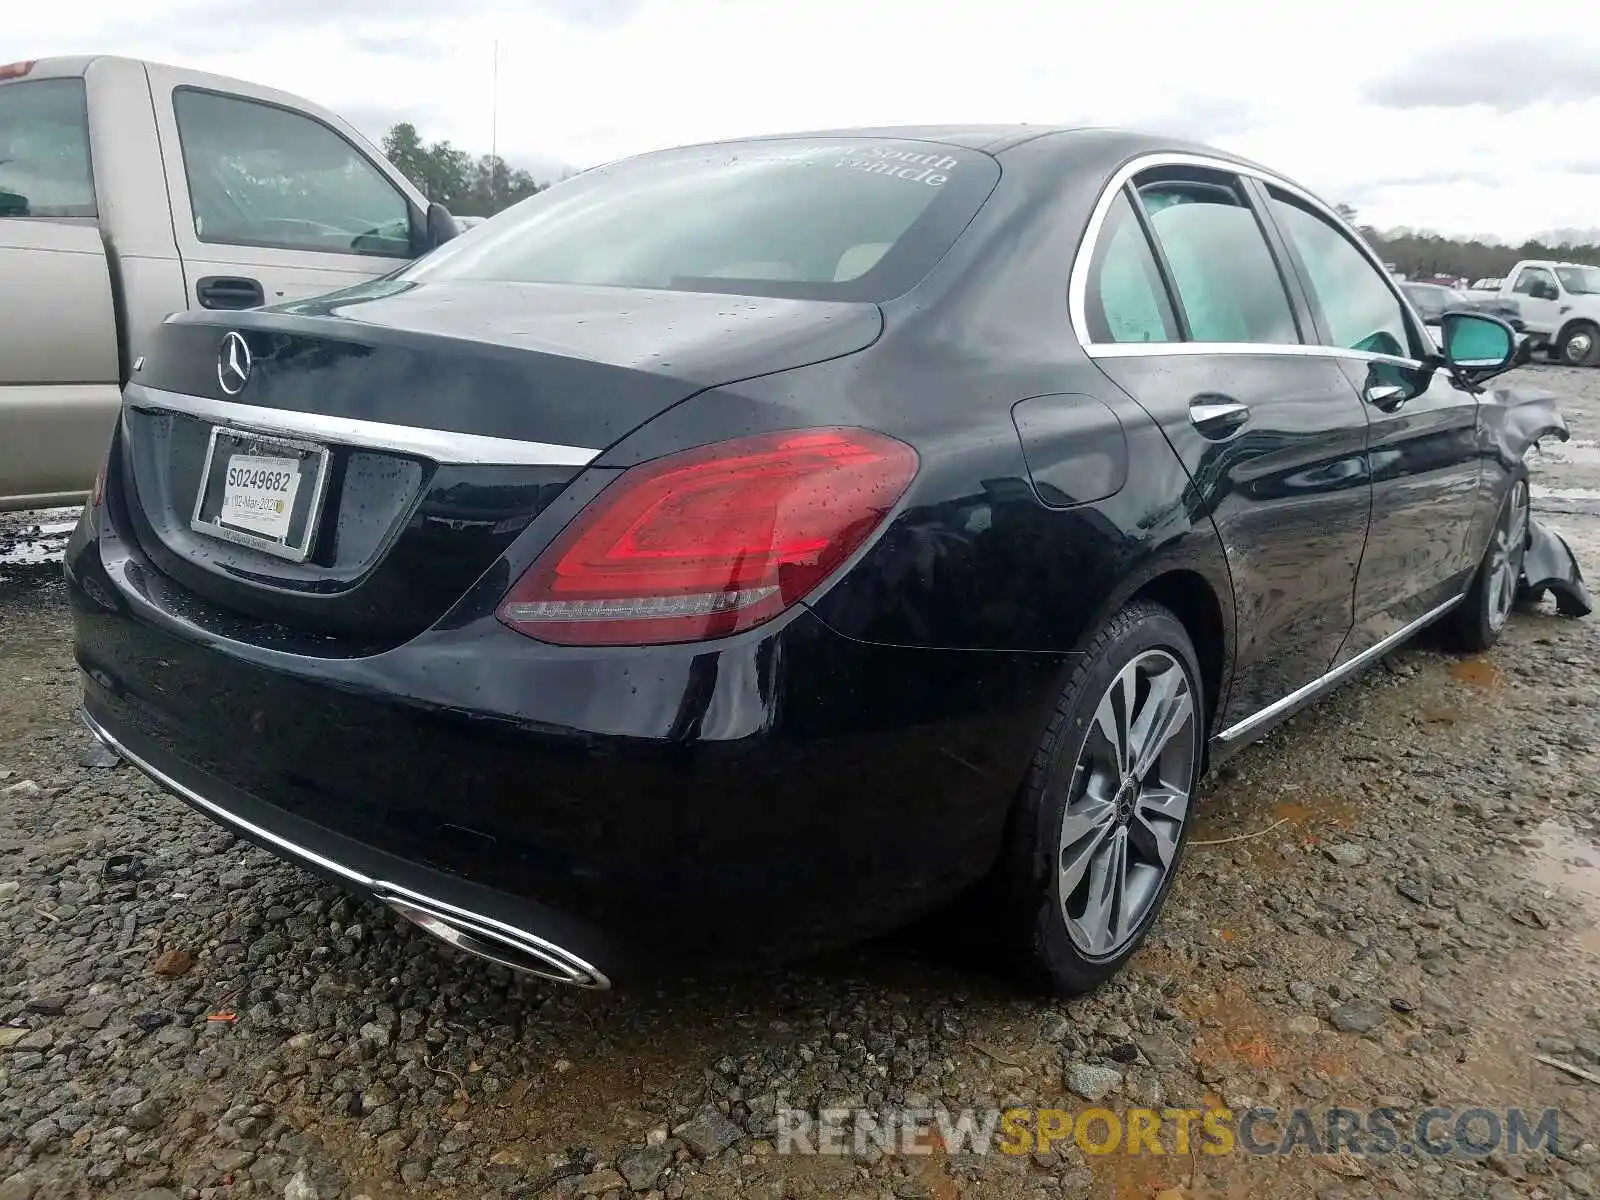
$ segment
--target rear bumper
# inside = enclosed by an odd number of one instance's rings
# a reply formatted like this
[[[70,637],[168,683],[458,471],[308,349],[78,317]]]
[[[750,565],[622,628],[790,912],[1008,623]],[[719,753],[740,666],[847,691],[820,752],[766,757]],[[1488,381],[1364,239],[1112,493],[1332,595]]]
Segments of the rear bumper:
[[[559,982],[600,990],[610,988],[610,979],[584,957],[528,929],[534,925],[597,958],[616,957],[600,935],[556,914],[411,863],[272,809],[214,779],[204,779],[131,733],[119,739],[94,715],[87,701],[80,717],[97,739],[206,817],[284,859],[381,901],[450,942],[450,936],[416,918],[423,914],[465,936],[476,935],[476,943],[455,941],[465,949],[499,951],[506,965]]]
[[[586,649],[547,646],[510,632],[488,615],[363,658],[322,658],[234,639],[108,526],[102,514],[87,516],[66,552],[86,717],[95,733],[196,809],[272,852],[395,906],[455,920],[548,958],[549,975],[587,986],[684,964],[788,956],[890,930],[945,903],[988,870],[1069,656],[891,648],[844,639],[803,608],[743,637],[698,646]]]

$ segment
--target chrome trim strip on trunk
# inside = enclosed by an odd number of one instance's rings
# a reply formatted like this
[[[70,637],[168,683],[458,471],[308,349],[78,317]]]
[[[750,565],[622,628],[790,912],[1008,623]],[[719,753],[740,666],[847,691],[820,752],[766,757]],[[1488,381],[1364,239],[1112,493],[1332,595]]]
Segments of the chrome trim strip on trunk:
[[[465,939],[453,939],[422,924],[432,935],[472,954],[542,978],[592,990],[607,990],[612,985],[606,975],[580,957],[532,933],[482,914],[463,909],[394,883],[373,878],[240,817],[175,780],[130,751],[85,710],[80,707],[79,718],[94,737],[158,784],[224,827],[241,831],[271,847],[284,858],[318,868],[366,891],[418,925],[416,917],[396,906],[396,901],[437,918],[457,931],[495,938],[515,950],[550,964],[551,971],[535,971],[469,945]]]
[[[124,390],[124,404],[140,410],[177,412],[204,420],[263,433],[294,435],[338,444],[409,454],[452,465],[585,466],[601,452],[597,449],[461,433],[398,424],[264,407],[183,394],[131,383]]]
[[[1339,664],[1323,675],[1215,735],[1215,741],[1228,746],[1240,743],[1261,726],[1309,701],[1385,653],[1458,605],[1466,597],[1464,593],[1442,604],[1343,663]]]

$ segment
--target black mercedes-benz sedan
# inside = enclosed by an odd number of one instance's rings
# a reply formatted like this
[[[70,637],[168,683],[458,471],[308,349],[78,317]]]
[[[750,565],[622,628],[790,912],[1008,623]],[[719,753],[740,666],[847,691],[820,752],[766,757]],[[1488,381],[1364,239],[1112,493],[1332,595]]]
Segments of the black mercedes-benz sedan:
[[[1435,620],[1467,648],[1493,643],[1510,614],[1530,525],[1523,453],[1536,437],[1566,432],[1550,403],[1482,386],[1513,363],[1511,331],[1483,314],[1446,317],[1441,355],[1377,258],[1328,207],[1274,172],[1204,148],[1104,130],[905,128],[786,136],[657,152],[588,172],[538,194],[382,281],[266,310],[175,315],[132,371],[110,455],[67,553],[86,721],[97,736],[192,806],[245,838],[367,894],[457,947],[556,979],[597,988],[646,970],[807,951],[897,927],[956,899],[989,905],[985,929],[1046,987],[1079,992],[1118,969],[1154,922],[1180,861],[1203,770]]]

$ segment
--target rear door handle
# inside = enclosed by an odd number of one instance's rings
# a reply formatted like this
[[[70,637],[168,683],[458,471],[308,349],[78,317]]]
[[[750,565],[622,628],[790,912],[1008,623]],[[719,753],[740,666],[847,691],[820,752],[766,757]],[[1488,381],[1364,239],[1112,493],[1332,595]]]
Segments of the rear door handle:
[[[198,301],[202,308],[232,310],[256,307],[265,304],[264,290],[260,282],[254,279],[237,277],[203,277],[196,283],[196,292]]]
[[[1248,406],[1219,395],[1203,394],[1190,401],[1189,414],[1191,422],[1202,435],[1212,438],[1219,438],[1229,436],[1245,424],[1249,417],[1250,411]]]

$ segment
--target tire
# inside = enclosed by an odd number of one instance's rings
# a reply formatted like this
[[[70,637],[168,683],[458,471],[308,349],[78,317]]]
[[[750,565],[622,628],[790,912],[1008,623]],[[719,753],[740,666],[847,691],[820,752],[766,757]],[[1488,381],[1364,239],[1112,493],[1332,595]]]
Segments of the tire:
[[[1088,992],[1113,976],[1135,952],[1153,924],[1175,878],[1191,824],[1205,738],[1205,705],[1197,659],[1185,627],[1167,608],[1139,600],[1124,608],[1087,640],[1046,727],[1012,817],[997,895],[1004,907],[997,915],[1015,964],[1031,982],[1064,996]],[[1107,730],[1132,729],[1122,743],[1141,749],[1138,734],[1147,716],[1162,716],[1168,736],[1145,776],[1124,769]],[[1122,879],[1121,904],[1091,905],[1096,884]],[[1167,704],[1146,709],[1153,696]]]
[[[1489,649],[1498,641],[1515,606],[1529,534],[1530,504],[1526,469],[1518,469],[1503,501],[1487,546],[1463,601],[1448,618],[1446,627],[1449,643],[1460,652],[1476,653]]]
[[[1600,328],[1586,322],[1577,322],[1561,331],[1553,355],[1557,362],[1570,366],[1588,366],[1600,361]]]

